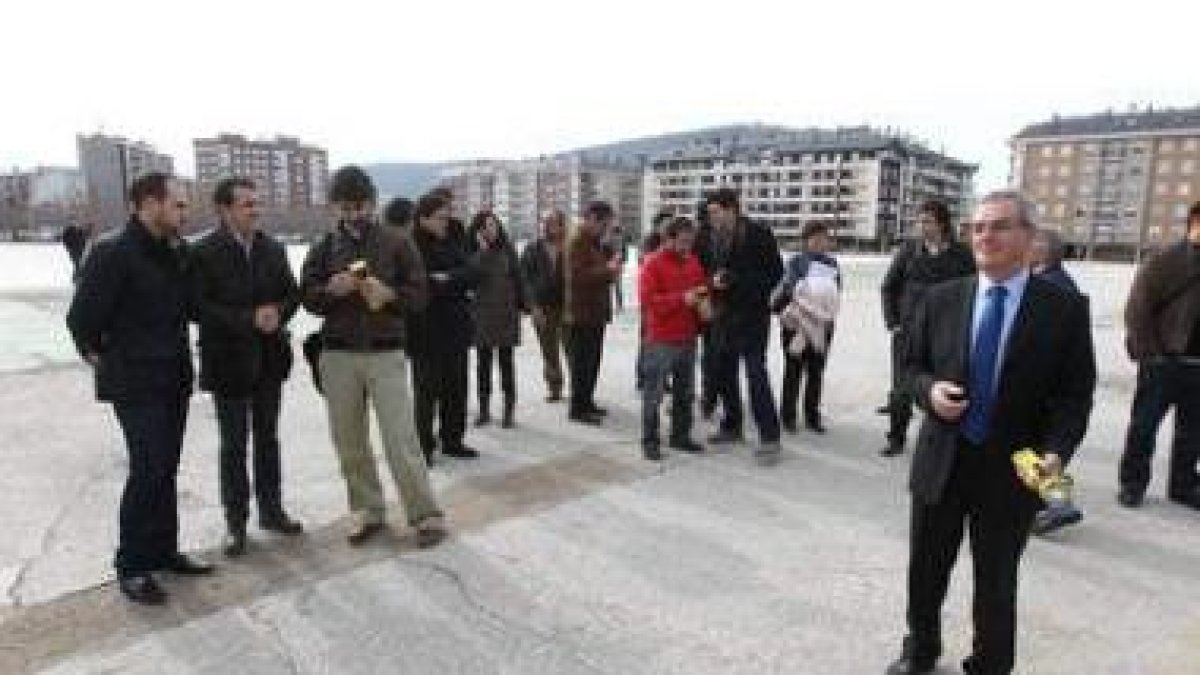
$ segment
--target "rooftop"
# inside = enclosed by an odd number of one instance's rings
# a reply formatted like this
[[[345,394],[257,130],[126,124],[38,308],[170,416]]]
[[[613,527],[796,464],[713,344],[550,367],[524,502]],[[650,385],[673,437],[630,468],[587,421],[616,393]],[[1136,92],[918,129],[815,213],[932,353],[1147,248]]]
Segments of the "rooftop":
[[[1095,135],[1097,136],[1139,132],[1200,130],[1200,106],[1183,109],[1168,108],[1156,110],[1151,107],[1141,110],[1133,109],[1125,113],[1115,113],[1111,110],[1101,113],[1083,116],[1066,117],[1054,116],[1050,121],[1029,125],[1017,134],[1013,139],[1026,139],[1067,136]]]

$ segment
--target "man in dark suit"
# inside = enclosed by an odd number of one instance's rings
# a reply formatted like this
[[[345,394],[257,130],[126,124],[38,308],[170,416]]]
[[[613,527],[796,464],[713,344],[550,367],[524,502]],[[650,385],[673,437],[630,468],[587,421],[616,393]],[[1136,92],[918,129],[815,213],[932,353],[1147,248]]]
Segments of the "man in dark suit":
[[[927,414],[918,438],[910,480],[912,496],[907,622],[909,631],[901,657],[886,670],[891,675],[932,672],[941,651],[940,611],[965,529],[969,534],[974,570],[973,616],[975,632],[972,654],[963,662],[964,672],[974,675],[1011,672],[1014,664],[1015,616],[1018,567],[1040,499],[1016,477],[1011,454],[1028,447],[1041,454],[1039,470],[1048,475],[1061,470],[1085,435],[1096,377],[1087,305],[1084,300],[1030,274],[1025,262],[1034,233],[1029,204],[1016,192],[997,192],[984,198],[970,223],[972,246],[980,274],[932,287],[914,318],[906,365],[913,396]]]
[[[188,281],[186,246],[178,234],[188,207],[186,192],[180,183],[164,173],[150,173],[133,181],[129,196],[134,213],[125,228],[98,241],[86,258],[65,320],[78,351],[94,371],[97,400],[111,403],[125,438],[129,471],[120,503],[120,541],[114,562],[120,591],[132,602],[161,605],[168,597],[152,575],[156,570],[193,575],[210,573],[213,567],[178,551],[177,474],[193,380],[193,370],[188,339],[188,322],[194,313]]]
[[[192,266],[200,323],[200,389],[212,392],[220,431],[220,489],[228,530],[225,553],[233,557],[246,552],[250,483],[246,468],[247,440],[253,431],[254,492],[257,499],[260,528],[288,535],[300,534],[303,526],[289,517],[283,508],[278,425],[283,381],[289,376],[293,359],[290,337],[285,327],[298,307],[299,290],[282,244],[258,229],[259,210],[254,182],[244,178],[228,178],[218,183],[213,196],[222,223],[195,246]]]

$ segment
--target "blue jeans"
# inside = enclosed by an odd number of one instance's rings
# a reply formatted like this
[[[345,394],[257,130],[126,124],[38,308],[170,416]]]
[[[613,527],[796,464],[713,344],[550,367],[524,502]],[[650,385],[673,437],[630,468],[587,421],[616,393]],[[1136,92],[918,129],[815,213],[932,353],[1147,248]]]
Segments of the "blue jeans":
[[[1197,472],[1197,462],[1200,458],[1200,365],[1185,364],[1174,360],[1154,360],[1141,363],[1138,368],[1137,384],[1133,400],[1125,447],[1120,464],[1119,482],[1123,489],[1144,493],[1151,479],[1151,462],[1155,449],[1155,442],[1159,426],[1169,410],[1175,407],[1175,426],[1172,447],[1167,492],[1169,496],[1189,495],[1200,488],[1200,476]]]
[[[659,443],[659,411],[668,377],[673,383],[669,438],[673,444],[690,440],[691,429],[696,352],[695,339],[684,344],[644,343],[642,353],[645,372],[642,416],[643,420],[642,443],[655,445]]]
[[[766,352],[769,336],[770,314],[760,316],[731,316],[723,317],[714,337],[716,344],[714,371],[718,396],[724,410],[720,426],[722,431],[741,433],[743,426],[743,410],[738,379],[739,364],[744,362],[752,412],[762,443],[778,443],[780,436],[780,422],[766,367]]]

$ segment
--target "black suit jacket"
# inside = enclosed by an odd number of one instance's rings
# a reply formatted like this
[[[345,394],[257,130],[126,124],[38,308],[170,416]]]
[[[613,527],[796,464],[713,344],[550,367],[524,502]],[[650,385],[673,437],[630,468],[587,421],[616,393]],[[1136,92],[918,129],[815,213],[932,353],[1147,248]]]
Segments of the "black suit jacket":
[[[1038,508],[1039,499],[1018,480],[1010,460],[1012,453],[1030,446],[1041,453],[1055,452],[1067,463],[1086,433],[1096,379],[1096,371],[1087,300],[1067,292],[1040,278],[1030,277],[1004,349],[989,437],[980,451],[986,453],[992,481],[979,489],[989,491],[987,498],[1022,510]],[[910,488],[914,497],[927,503],[939,502],[960,447],[960,423],[943,421],[932,412],[930,389],[935,381],[950,381],[965,386],[969,381],[970,343],[977,277],[968,277],[933,286],[916,312],[906,363],[912,394],[927,414],[918,438],[910,476]]]
[[[288,377],[292,363],[292,350],[286,324],[296,312],[299,299],[299,289],[282,244],[262,232],[256,232],[248,258],[241,244],[226,226],[220,226],[194,245],[192,251],[192,266],[195,295],[199,312],[200,388],[227,396],[248,396],[257,384],[277,384]],[[279,331],[268,336],[260,332],[254,326],[255,307],[273,303],[280,307],[281,323]]]

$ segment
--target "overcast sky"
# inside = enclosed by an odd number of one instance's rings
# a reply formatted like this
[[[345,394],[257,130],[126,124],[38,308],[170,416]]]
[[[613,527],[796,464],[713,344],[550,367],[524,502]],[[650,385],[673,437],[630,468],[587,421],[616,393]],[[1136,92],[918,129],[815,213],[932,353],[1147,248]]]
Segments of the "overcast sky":
[[[981,190],[1007,180],[1007,138],[1024,125],[1053,115],[1125,109],[1132,103],[1182,107],[1200,104],[1200,4],[1180,0],[1098,1],[908,2],[673,2],[637,0],[531,2],[526,0],[371,3],[352,0],[307,3],[260,0],[38,2],[5,2],[0,32],[5,63],[0,81],[0,168],[75,163],[75,133],[98,130],[143,139],[174,155],[181,174],[193,174],[191,139],[229,130],[255,136],[283,133],[328,147],[333,163],[527,156],[636,136],[729,123],[758,122],[796,126],[869,124],[902,128],[959,158],[981,163]]]

